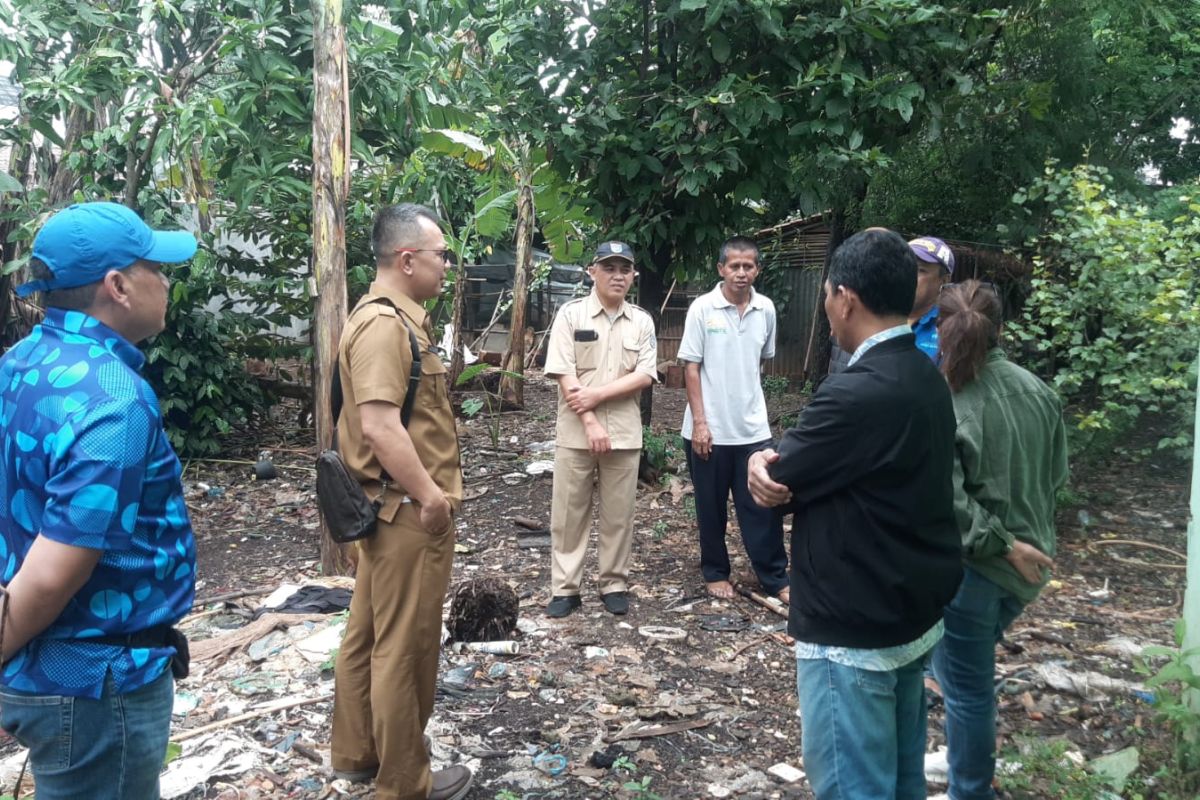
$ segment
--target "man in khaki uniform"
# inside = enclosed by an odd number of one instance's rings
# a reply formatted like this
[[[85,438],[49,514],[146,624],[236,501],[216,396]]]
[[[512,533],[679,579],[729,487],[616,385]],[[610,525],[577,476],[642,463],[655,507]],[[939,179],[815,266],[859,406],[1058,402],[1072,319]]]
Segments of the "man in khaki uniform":
[[[378,275],[349,317],[340,341],[339,368],[345,402],[338,423],[340,451],[370,497],[383,499],[375,535],[361,541],[355,588],[347,628],[336,665],[331,761],[336,776],[354,781],[376,780],[376,798],[383,800],[457,800],[468,793],[473,775],[463,765],[432,772],[422,733],[432,713],[436,687],[442,608],[449,581],[455,540],[453,517],[463,500],[460,456],[444,367],[433,346],[429,321],[421,303],[440,294],[449,256],[436,214],[421,205],[403,204],[382,209],[376,216],[372,240]],[[401,408],[409,388],[412,357],[409,330],[415,332],[421,348],[421,375],[407,430],[401,420]]]
[[[552,598],[545,612],[551,617],[565,617],[581,606],[580,589],[592,510],[593,482],[597,483],[599,498],[599,588],[606,610],[617,615],[628,613],[627,588],[642,429],[637,396],[656,379],[656,339],[652,319],[643,309],[624,301],[635,277],[633,250],[625,243],[610,241],[600,245],[588,270],[595,286],[588,296],[564,304],[553,322],[544,373],[557,379],[559,390],[551,524],[552,544]]]

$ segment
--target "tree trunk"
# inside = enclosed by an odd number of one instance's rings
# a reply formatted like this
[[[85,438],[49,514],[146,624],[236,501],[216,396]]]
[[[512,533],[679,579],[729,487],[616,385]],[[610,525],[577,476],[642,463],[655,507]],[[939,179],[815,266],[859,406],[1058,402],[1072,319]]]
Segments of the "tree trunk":
[[[465,299],[467,284],[466,267],[464,254],[460,253],[458,257],[458,263],[455,278],[451,318],[452,334],[449,374],[449,386],[454,387],[465,366],[463,353],[464,343],[463,320],[465,313]]]
[[[532,263],[532,243],[535,215],[533,189],[527,174],[522,174],[517,201],[516,250],[514,273],[513,300],[510,319],[509,342],[502,364],[503,370],[523,376],[524,370],[526,316],[529,280]],[[518,378],[501,374],[500,391],[503,407],[524,408],[523,377]]]
[[[330,382],[338,350],[339,339],[347,314],[345,215],[349,184],[349,127],[346,49],[341,0],[318,0],[313,6],[314,26],[313,201],[313,244],[312,267],[316,296],[314,327],[314,413],[318,450],[330,446],[336,420],[332,420]],[[326,575],[346,574],[350,567],[346,551],[327,535],[326,522],[322,520],[320,547],[322,572]]]
[[[18,315],[12,314],[15,295],[12,290],[18,276],[13,274],[0,274],[0,350],[5,349],[26,333],[13,324]],[[20,255],[19,244],[10,241],[10,236],[16,225],[17,219],[4,219],[5,213],[9,210],[8,206],[17,207],[20,203],[14,202],[10,204],[6,196],[0,194],[0,267]],[[22,142],[11,149],[9,172],[12,177],[24,186],[26,185],[33,149],[30,142]],[[21,116],[20,129],[28,130],[28,114]]]
[[[828,373],[831,356],[831,341],[829,321],[825,312],[824,301],[825,295],[824,286],[828,277],[832,255],[848,235],[846,209],[838,207],[832,210],[829,215],[830,236],[820,279],[821,286],[817,294],[816,314],[814,314],[805,356],[804,381],[814,385]]]
[[[644,260],[639,271],[637,304],[649,313],[657,331],[660,321],[660,310],[665,292],[665,283],[664,276],[671,270],[671,250],[669,246],[663,245],[650,254],[648,264]],[[646,427],[651,426],[653,403],[653,384],[643,390],[639,399],[642,423]]]
[[[49,208],[56,208],[72,195],[78,183],[78,174],[67,165],[68,157],[77,147],[80,139],[88,129],[91,118],[91,114],[78,105],[72,105],[65,124],[64,146],[49,185],[47,204]]]

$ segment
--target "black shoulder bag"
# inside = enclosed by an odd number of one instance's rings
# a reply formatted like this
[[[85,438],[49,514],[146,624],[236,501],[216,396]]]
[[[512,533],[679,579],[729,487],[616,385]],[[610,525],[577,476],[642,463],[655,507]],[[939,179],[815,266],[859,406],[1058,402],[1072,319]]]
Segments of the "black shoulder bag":
[[[332,447],[319,453],[316,466],[316,489],[318,504],[333,540],[342,544],[369,537],[376,529],[377,515],[391,479],[386,470],[381,473],[382,492],[373,500],[368,498],[362,486],[351,474],[337,450],[337,422],[344,401],[340,381],[340,366],[336,361],[331,378],[331,409],[335,427]],[[421,375],[420,346],[414,331],[401,319],[408,332],[412,356],[409,384],[401,410],[402,426],[408,427]],[[380,302],[392,303],[385,298],[380,298]]]

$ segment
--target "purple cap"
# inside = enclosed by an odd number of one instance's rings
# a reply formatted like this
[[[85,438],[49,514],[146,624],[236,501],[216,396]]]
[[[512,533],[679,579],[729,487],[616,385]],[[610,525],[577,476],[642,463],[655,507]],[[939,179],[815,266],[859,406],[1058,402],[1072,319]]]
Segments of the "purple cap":
[[[162,263],[177,263],[190,259],[197,250],[196,238],[187,231],[154,231],[131,209],[113,202],[90,202],[73,205],[54,214],[42,227],[34,239],[32,256],[44,262],[53,274],[53,279],[29,281],[16,288],[17,295],[24,297],[34,292],[73,288],[101,280],[109,270],[122,270],[141,260]]]
[[[954,273],[955,261],[953,253],[949,246],[942,240],[935,237],[924,236],[912,240],[908,242],[910,248],[920,261],[939,264],[950,274]]]

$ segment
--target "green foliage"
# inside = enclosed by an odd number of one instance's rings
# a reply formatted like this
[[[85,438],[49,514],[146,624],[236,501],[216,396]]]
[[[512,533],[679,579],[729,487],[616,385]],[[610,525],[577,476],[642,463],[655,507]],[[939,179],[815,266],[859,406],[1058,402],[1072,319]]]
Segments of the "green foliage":
[[[478,362],[462,370],[455,383],[456,386],[463,386],[478,378],[483,391],[484,398],[465,398],[461,405],[462,413],[470,419],[486,407],[487,411],[487,428],[493,449],[499,448],[500,440],[500,414],[503,404],[502,398],[486,379],[490,376],[505,376],[515,380],[522,380],[524,376],[514,372],[495,367],[484,362]]]
[[[654,524],[652,528],[652,536],[655,542],[662,541],[666,536],[670,529],[669,523],[663,519],[659,519]]]
[[[1111,190],[1107,170],[1084,165],[1067,171],[1048,166],[1044,176],[1012,198],[1030,215],[1045,214],[1046,232],[1028,243],[1034,253],[1032,290],[1021,317],[1006,326],[1035,369],[1050,379],[1074,415],[1077,448],[1090,442],[1096,433],[1128,430],[1144,412],[1183,412],[1193,407],[1195,389],[1194,366],[1200,341],[1200,303],[1197,299],[1200,258],[1200,204],[1190,203],[1189,212],[1168,224],[1152,217],[1143,206],[1123,201]],[[1160,441],[1159,447],[1178,447],[1187,441],[1186,434]]]
[[[500,791],[495,795],[494,800],[522,800],[522,796],[519,794],[511,790],[506,789]]]
[[[663,800],[661,796],[650,790],[649,787],[653,780],[652,776],[647,775],[637,779],[632,779],[627,781],[622,784],[623,789],[630,792],[633,800]]]
[[[1171,734],[1173,745],[1170,760],[1161,778],[1168,789],[1180,797],[1195,797],[1200,791],[1200,713],[1195,705],[1194,694],[1200,690],[1200,677],[1192,667],[1200,657],[1200,648],[1183,649],[1186,622],[1180,618],[1175,625],[1175,647],[1152,646],[1145,649],[1135,669],[1141,674],[1147,676],[1146,685],[1154,691],[1156,712]],[[1165,658],[1165,662],[1156,668],[1151,660]]]
[[[182,754],[182,745],[177,742],[169,741],[166,750],[163,763],[164,767],[168,765]]]
[[[674,471],[677,461],[682,455],[682,438],[677,434],[668,434],[660,435],[656,433],[649,427],[644,427],[642,452],[649,465],[662,473]]]
[[[1152,164],[1156,179],[1177,184],[1193,182],[1200,171],[1199,130],[1181,131],[1175,120],[1193,118],[1200,90],[1200,6],[1190,0],[1158,0],[1130,3],[1120,0],[1082,0],[1070,3],[1032,1],[1012,3],[1004,26],[985,57],[982,82],[970,94],[948,97],[940,117],[930,116],[873,176],[863,210],[862,224],[880,224],[915,234],[924,232],[977,241],[992,241],[997,224],[1006,225],[1006,242],[1018,246],[1036,232],[1035,223],[996,199],[1010,196],[1038,177],[1050,157],[1070,167],[1084,161],[1110,168],[1120,187],[1144,197],[1151,191],[1139,173]],[[940,136],[943,123],[954,121],[955,135]]]
[[[246,373],[239,351],[244,340],[253,334],[253,324],[229,307],[212,310],[207,306],[221,290],[222,282],[208,254],[201,251],[190,264],[168,269],[172,282],[165,330],[149,341],[145,348],[147,361],[144,373],[158,394],[166,430],[175,449],[184,457],[211,455],[222,451],[222,436],[249,423],[267,404],[266,397],[254,379]]]
[[[1019,765],[1018,768],[997,772],[999,786],[1017,800],[1053,797],[1062,800],[1096,800],[1109,796],[1109,784],[1103,776],[1093,774],[1065,755],[1072,745],[1067,741],[1030,738],[1018,738],[1018,750],[1003,754],[1004,761]]]
[[[762,375],[761,382],[766,399],[780,398],[787,394],[790,388],[790,379],[784,375]]]

